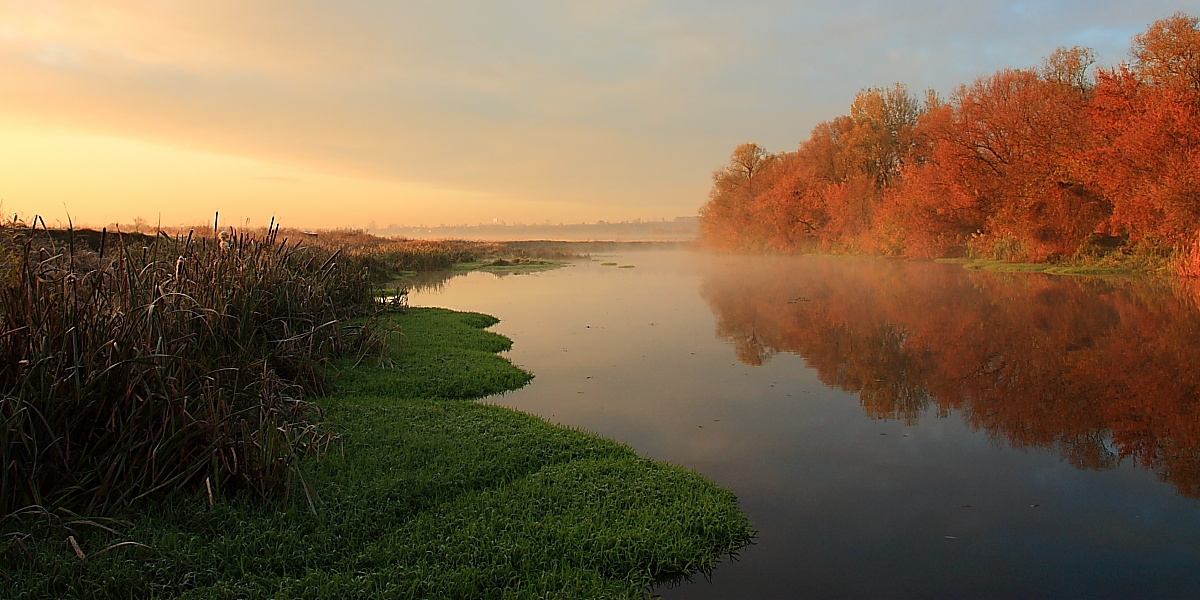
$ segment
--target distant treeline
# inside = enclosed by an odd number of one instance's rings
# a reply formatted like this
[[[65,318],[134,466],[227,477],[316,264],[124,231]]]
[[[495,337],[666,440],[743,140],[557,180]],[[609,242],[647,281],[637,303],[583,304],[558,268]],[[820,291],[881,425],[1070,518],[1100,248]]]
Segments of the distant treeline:
[[[694,217],[678,217],[672,220],[652,221],[634,221],[563,224],[492,224],[425,227],[402,227],[394,225],[375,232],[387,235],[421,239],[527,240],[608,241],[688,241],[696,239],[699,233],[698,219]]]
[[[702,240],[713,248],[741,251],[834,251],[910,257],[972,256],[1028,262],[1120,260],[1120,256],[1154,256],[1184,275],[1200,275],[1200,30],[1197,18],[1180,13],[1154,23],[1132,39],[1130,59],[1112,68],[1093,68],[1094,52],[1082,47],[1059,48],[1037,68],[1002,70],[955,89],[947,101],[931,91],[919,100],[903,84],[860,91],[847,114],[818,125],[796,151],[771,154],[752,142],[735,148],[730,163],[715,173],[710,198],[700,211]]]

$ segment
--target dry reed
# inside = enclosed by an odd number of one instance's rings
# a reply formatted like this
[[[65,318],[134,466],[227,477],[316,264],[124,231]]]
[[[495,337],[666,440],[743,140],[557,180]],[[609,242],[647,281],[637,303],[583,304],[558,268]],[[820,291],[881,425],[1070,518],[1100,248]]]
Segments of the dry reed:
[[[315,405],[304,398],[325,388],[322,365],[341,356],[364,330],[345,327],[345,320],[372,304],[366,271],[342,265],[338,252],[278,240],[276,228],[257,238],[227,233],[220,238],[162,234],[134,241],[103,233],[98,248],[78,244],[74,234],[56,242],[47,232],[9,226],[0,242],[0,459],[0,515],[18,514],[30,505],[46,511],[69,510],[100,514],[176,488],[207,490],[248,489],[265,497],[288,497],[295,488],[313,498],[295,469],[297,457],[329,440]]]

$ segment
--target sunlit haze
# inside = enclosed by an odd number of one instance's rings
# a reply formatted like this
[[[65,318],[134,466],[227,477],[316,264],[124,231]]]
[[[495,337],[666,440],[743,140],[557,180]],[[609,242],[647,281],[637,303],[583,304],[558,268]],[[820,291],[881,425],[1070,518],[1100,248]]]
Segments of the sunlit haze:
[[[707,197],[712,175],[740,142],[753,141],[773,151],[794,149],[816,124],[844,113],[858,90],[901,82],[916,91],[931,88],[941,93],[1002,68],[1033,66],[1059,46],[1093,47],[1101,66],[1125,61],[1131,37],[1153,21],[1180,11],[1200,13],[1200,1],[817,1],[477,2],[284,1],[206,2],[0,0],[0,208],[5,214],[98,226],[137,219],[171,225],[211,222],[215,211],[232,224],[264,225],[273,217],[293,227],[311,227],[616,221],[693,215]]]

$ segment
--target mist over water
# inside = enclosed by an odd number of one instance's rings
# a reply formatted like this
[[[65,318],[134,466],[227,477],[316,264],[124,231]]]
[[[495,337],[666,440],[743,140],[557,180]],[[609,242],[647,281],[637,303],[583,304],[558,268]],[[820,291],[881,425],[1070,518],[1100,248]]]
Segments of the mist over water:
[[[502,320],[494,329],[515,340],[509,359],[537,375],[527,388],[488,400],[626,442],[646,456],[692,467],[734,490],[760,533],[758,543],[717,569],[712,580],[657,591],[667,598],[1192,597],[1200,594],[1200,492],[1200,378],[1192,367],[1200,356],[1200,315],[1191,290],[1164,283],[970,272],[954,265],[825,257],[738,257],[671,251],[627,253],[548,272],[501,277],[475,272],[412,295],[411,303],[493,313]]]

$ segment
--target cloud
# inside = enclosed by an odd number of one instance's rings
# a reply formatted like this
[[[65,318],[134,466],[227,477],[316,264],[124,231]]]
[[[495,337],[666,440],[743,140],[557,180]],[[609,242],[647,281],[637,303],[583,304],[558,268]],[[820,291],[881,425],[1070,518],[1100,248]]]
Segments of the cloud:
[[[1123,59],[1129,36],[1177,9],[1165,2],[910,2],[660,1],[495,3],[460,0],[394,3],[358,0],[336,3],[278,0],[257,2],[43,1],[0,8],[0,78],[7,82],[0,110],[50,125],[310,168],[344,176],[433,186],[517,201],[534,202],[554,220],[605,208],[609,219],[649,216],[637,212],[648,205],[685,215],[705,200],[709,175],[740,141],[755,140],[774,150],[792,149],[819,122],[844,113],[858,89],[901,81],[914,88],[948,89],[1005,66],[1031,66],[1059,45],[1094,44],[1104,63]]]

